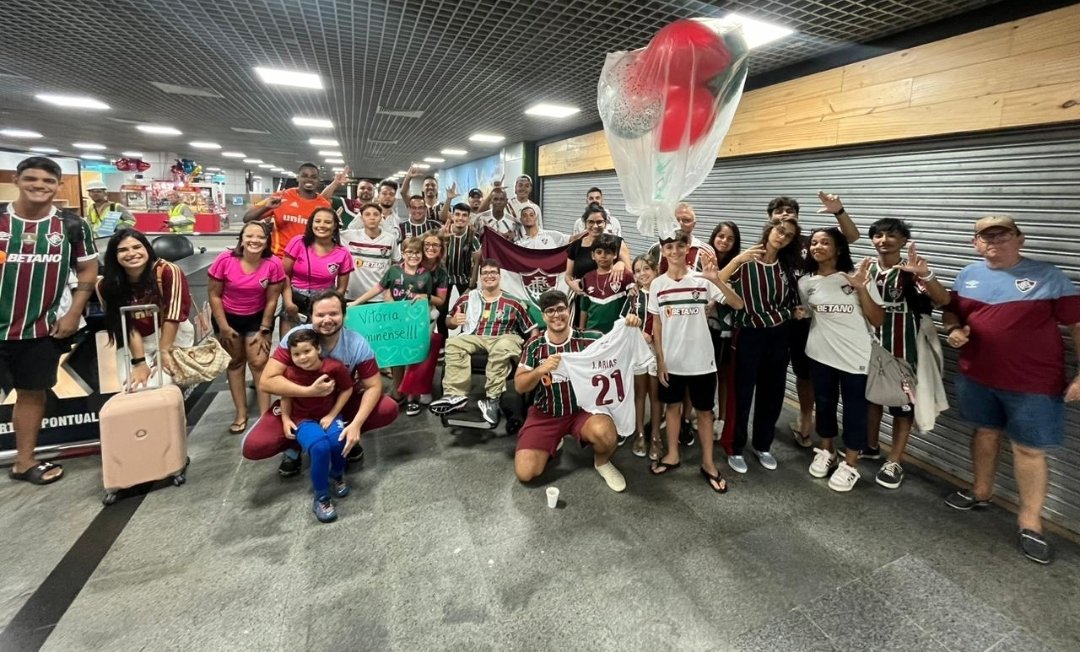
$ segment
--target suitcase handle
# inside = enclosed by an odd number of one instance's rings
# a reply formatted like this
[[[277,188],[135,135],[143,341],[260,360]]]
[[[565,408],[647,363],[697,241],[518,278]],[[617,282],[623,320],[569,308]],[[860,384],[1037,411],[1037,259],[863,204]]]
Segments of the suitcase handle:
[[[131,379],[133,372],[132,356],[129,346],[128,336],[129,332],[128,325],[128,314],[135,312],[151,312],[154,316],[154,335],[157,342],[156,373],[159,388],[164,385],[160,334],[158,320],[156,316],[160,309],[156,304],[142,304],[140,305],[125,306],[120,308],[121,324],[123,335],[123,345],[126,352],[127,376],[127,383],[124,389],[125,393],[136,393],[150,388],[146,386],[140,389],[131,389]]]

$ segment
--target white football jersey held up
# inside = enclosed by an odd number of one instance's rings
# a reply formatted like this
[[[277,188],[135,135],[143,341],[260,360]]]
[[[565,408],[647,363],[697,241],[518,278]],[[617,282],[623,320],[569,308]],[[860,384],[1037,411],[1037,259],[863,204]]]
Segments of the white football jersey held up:
[[[634,370],[653,356],[639,327],[627,327],[622,319],[615,323],[612,330],[580,352],[561,354],[560,363],[553,375],[568,377],[579,407],[592,414],[610,415],[620,436],[634,435],[635,422]]]

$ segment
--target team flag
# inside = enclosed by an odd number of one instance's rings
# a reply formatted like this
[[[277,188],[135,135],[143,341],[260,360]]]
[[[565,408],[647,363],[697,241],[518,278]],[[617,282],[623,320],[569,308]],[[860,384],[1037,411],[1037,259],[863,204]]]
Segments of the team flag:
[[[532,249],[521,247],[490,231],[485,231],[482,237],[481,257],[498,260],[502,269],[501,278],[501,286],[504,292],[522,301],[527,307],[534,322],[543,326],[543,316],[536,303],[540,295],[547,290],[556,289],[571,295],[571,291],[566,281],[567,246],[548,249]]]

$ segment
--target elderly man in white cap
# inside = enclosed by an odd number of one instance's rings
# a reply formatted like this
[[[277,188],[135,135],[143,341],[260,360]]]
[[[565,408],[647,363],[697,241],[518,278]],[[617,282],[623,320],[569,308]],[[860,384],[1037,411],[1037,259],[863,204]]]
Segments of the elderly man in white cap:
[[[107,187],[104,182],[89,182],[85,187],[90,200],[87,205],[85,212],[85,219],[90,225],[95,237],[108,235],[117,230],[124,228],[133,228],[135,224],[135,219],[128,209],[117,202],[109,202],[107,195]],[[102,232],[101,226],[108,219],[111,224],[113,215],[118,218],[114,226],[110,229],[106,225],[106,231]]]

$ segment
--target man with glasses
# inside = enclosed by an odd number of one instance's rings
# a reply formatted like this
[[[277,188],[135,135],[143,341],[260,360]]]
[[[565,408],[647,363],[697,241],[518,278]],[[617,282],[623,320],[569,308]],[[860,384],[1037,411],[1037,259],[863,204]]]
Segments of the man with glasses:
[[[514,360],[520,357],[523,342],[536,327],[523,303],[502,293],[500,264],[491,258],[481,261],[479,288],[460,297],[445,321],[450,329],[461,328],[461,334],[448,340],[445,347],[443,386],[444,396],[430,405],[432,413],[440,415],[463,409],[467,403],[467,397],[471,384],[471,356],[482,351],[488,352],[488,359],[485,374],[485,398],[477,402],[484,421],[494,426],[499,422],[499,399],[506,387],[506,382]]]
[[[1069,330],[1076,351],[1080,352],[1080,291],[1061,270],[1050,264],[1021,256],[1024,236],[1010,216],[986,216],[975,223],[974,248],[984,259],[966,267],[957,275],[943,321],[950,345],[960,349],[956,387],[960,416],[977,427],[971,445],[975,479],[971,490],[959,490],[945,498],[948,506],[964,511],[987,507],[992,494],[1001,438],[1005,434],[1011,441],[1014,473],[1020,497],[1018,513],[1018,544],[1024,556],[1043,565],[1052,561],[1051,549],[1043,534],[1041,515],[1048,487],[1047,450],[1060,447],[1064,438],[1064,402],[1080,401],[1080,374],[1069,383],[1065,371],[1065,350],[1058,327],[1063,325]]]
[[[442,224],[435,220],[430,219],[428,209],[424,202],[424,198],[420,195],[413,195],[408,199],[409,219],[401,223],[398,228],[399,244],[403,243],[410,238],[419,237],[430,231],[437,231],[442,228]]]

